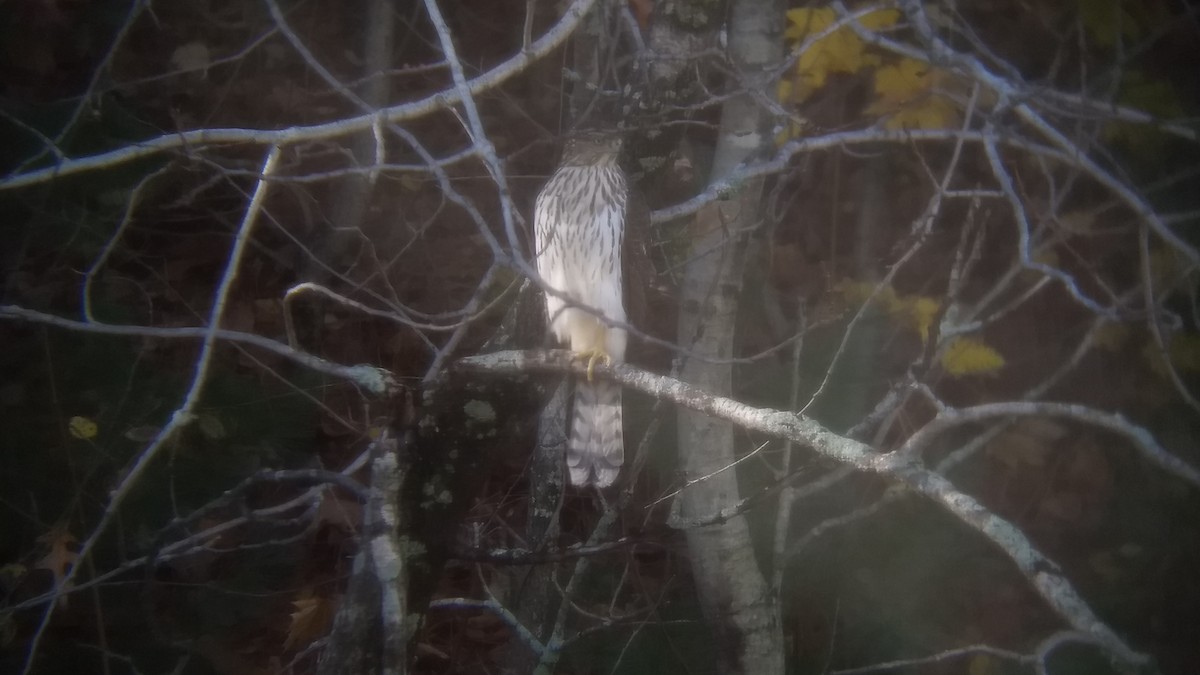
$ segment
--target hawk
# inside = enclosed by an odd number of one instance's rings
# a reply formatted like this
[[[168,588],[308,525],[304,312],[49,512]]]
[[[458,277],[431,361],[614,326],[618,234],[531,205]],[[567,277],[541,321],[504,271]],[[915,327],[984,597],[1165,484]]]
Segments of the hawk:
[[[624,459],[621,386],[613,382],[592,379],[592,367],[597,360],[624,361],[627,338],[626,330],[613,323],[626,323],[622,278],[622,256],[629,192],[626,178],[618,163],[622,140],[616,135],[586,134],[568,140],[559,167],[537,197],[534,216],[536,266],[541,277],[555,293],[546,293],[546,306],[551,330],[560,343],[568,343],[571,351],[590,360],[587,378],[576,378],[572,419],[567,450],[567,464],[571,484],[581,486],[593,483],[602,489],[615,482]]]

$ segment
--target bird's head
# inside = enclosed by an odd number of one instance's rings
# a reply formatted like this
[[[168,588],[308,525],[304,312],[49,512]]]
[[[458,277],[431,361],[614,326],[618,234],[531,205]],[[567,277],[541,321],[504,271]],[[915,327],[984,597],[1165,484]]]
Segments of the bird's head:
[[[613,131],[583,131],[572,135],[567,139],[563,153],[562,166],[583,166],[616,165],[622,148],[623,138],[620,133]]]

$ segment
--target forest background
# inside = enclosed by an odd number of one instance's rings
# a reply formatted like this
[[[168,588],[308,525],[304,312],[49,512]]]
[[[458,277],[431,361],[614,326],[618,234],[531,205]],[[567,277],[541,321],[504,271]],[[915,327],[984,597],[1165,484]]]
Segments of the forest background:
[[[1200,8],[1181,0],[802,2],[735,0],[364,0],[162,1],[11,0],[0,5],[0,671],[18,673],[866,673],[1195,673],[1200,666],[1199,384],[1200,147]],[[627,255],[633,345],[628,363],[596,369],[626,386],[626,464],[618,488],[603,494],[562,485],[563,380],[583,367],[548,345],[530,234],[532,202],[572,132],[616,128],[626,136],[624,165],[645,208],[630,215]]]

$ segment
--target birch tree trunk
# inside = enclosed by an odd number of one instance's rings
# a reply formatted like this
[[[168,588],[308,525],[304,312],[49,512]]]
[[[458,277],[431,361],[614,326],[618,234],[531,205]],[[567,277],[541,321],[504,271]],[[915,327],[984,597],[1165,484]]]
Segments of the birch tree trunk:
[[[732,393],[732,365],[705,361],[727,359],[732,355],[747,237],[759,221],[763,181],[755,179],[742,185],[730,199],[705,206],[694,221],[691,250],[684,278],[678,342],[692,353],[682,370],[682,378],[716,394]],[[784,659],[778,606],[756,560],[747,521],[738,515],[721,524],[687,529],[687,539],[697,588],[705,614],[716,634],[721,673],[783,673]],[[736,459],[733,428],[728,423],[687,410],[678,414],[678,436],[681,460],[689,481],[706,477],[681,492],[678,515],[684,523],[703,519],[740,500],[735,470],[724,470]],[[764,72],[782,57],[783,10],[779,2],[733,1],[729,29],[729,54],[747,88],[770,91]],[[749,94],[725,102],[711,180],[720,180],[771,142],[770,119]]]

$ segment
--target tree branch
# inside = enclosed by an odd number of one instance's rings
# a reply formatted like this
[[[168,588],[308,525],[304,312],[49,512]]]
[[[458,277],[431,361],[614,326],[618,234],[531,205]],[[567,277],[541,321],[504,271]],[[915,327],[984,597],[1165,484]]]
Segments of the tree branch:
[[[461,93],[453,87],[411,102],[388,107],[379,111],[320,124],[273,130],[240,128],[202,129],[160,136],[111,151],[59,162],[53,166],[17,174],[0,181],[0,190],[19,188],[42,183],[63,176],[111,167],[170,150],[216,144],[243,143],[262,145],[282,145],[308,141],[323,140],[372,129],[379,121],[394,122],[421,117],[461,102]],[[555,49],[570,36],[596,0],[574,0],[564,11],[562,18],[528,48],[466,83],[470,94],[478,95],[494,88],[522,72],[532,63]]]
[[[1020,530],[956,488],[942,476],[920,465],[915,455],[905,452],[879,454],[863,443],[836,434],[810,418],[790,412],[755,407],[709,393],[681,381],[649,373],[624,363],[595,367],[596,373],[648,394],[734,423],[748,430],[803,444],[824,456],[863,471],[883,475],[940,504],[962,522],[983,534],[1008,556],[1047,603],[1071,627],[1093,639],[1126,665],[1140,668],[1149,663],[1149,657],[1134,651],[1099,619],[1056,564],[1040,552]],[[938,422],[930,433],[941,431],[944,424],[972,422],[1001,415],[1031,415],[1056,414],[1099,425],[1124,436],[1138,446],[1161,452],[1146,430],[1103,413],[1065,404],[1012,404],[989,404],[945,413],[961,416]],[[499,374],[570,371],[583,376],[587,367],[564,352],[550,351],[509,352],[468,357],[457,362],[456,369]]]
[[[13,305],[0,305],[0,318],[49,325],[79,332],[123,336],[174,339],[185,338],[190,339],[205,338],[211,334],[217,339],[260,347],[310,369],[349,381],[376,395],[384,395],[397,391],[400,386],[392,374],[384,369],[365,364],[350,366],[334,363],[308,353],[294,349],[285,344],[254,334],[224,329],[214,329],[203,327],[153,327],[98,323],[89,321],[78,321]]]

